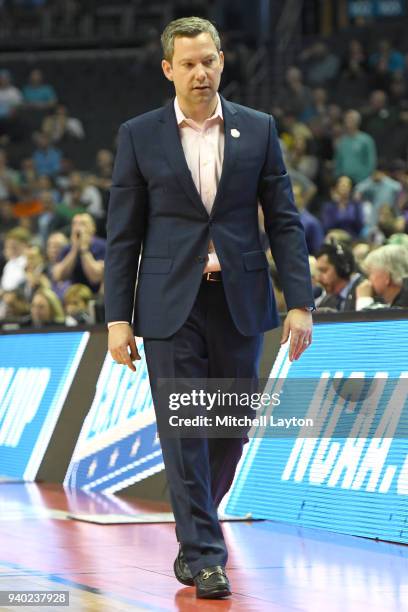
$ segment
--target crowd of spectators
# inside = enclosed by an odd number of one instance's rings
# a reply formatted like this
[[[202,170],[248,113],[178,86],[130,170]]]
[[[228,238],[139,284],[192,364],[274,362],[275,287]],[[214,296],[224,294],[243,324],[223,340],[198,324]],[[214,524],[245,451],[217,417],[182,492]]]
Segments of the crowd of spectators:
[[[288,171],[292,181],[295,202],[305,229],[316,300],[319,309],[333,311],[408,307],[408,59],[387,40],[379,41],[376,49],[366,49],[358,40],[352,40],[344,57],[340,57],[325,43],[316,43],[300,52],[296,65],[288,67],[284,84],[271,102],[271,111],[275,118]],[[88,324],[103,321],[103,281],[105,246],[105,224],[114,157],[114,145],[95,151],[94,167],[80,168],[66,152],[68,143],[81,143],[86,137],[86,122],[81,116],[71,117],[58,92],[37,67],[33,67],[25,84],[16,85],[7,69],[0,69],[0,323],[2,327]],[[21,109],[29,113],[35,129],[28,134],[32,144],[31,153],[10,164],[10,148],[22,129],[19,121]],[[271,272],[280,309],[286,310],[278,275],[271,259]]]
[[[346,311],[393,307],[408,307],[408,54],[403,54],[389,39],[382,39],[372,48],[366,48],[360,40],[351,40],[343,57],[325,42],[316,42],[301,51],[295,64],[287,69],[283,86],[275,95],[271,109],[277,124],[285,160],[292,182],[295,200],[305,229],[317,306],[322,311]],[[272,275],[279,292],[279,279],[272,263]],[[283,296],[279,295],[281,310],[285,308]]]

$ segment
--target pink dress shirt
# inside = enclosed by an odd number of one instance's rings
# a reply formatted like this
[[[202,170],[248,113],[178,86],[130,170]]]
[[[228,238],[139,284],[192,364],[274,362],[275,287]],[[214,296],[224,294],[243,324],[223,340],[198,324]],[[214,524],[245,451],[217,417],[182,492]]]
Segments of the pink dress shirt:
[[[174,102],[174,107],[180,135],[181,142],[187,163],[197,190],[208,213],[210,214],[215,198],[222,170],[224,154],[224,122],[221,101],[217,93],[217,106],[212,116],[205,120],[202,126],[198,125],[194,120],[185,116],[180,107],[177,97]],[[209,245],[208,262],[203,272],[219,271],[221,268],[212,240]],[[129,323],[124,321],[116,321],[108,323],[108,327],[119,323]]]

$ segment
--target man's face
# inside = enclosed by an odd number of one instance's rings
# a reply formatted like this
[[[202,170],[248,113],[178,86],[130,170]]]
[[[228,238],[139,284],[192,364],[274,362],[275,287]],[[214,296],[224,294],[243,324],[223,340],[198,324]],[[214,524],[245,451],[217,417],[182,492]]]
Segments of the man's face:
[[[327,255],[321,255],[317,260],[317,281],[321,284],[328,294],[336,293],[336,288],[340,280],[341,280],[338,275],[333,264],[331,264],[329,260]]]
[[[80,214],[74,216],[72,220],[71,227],[71,234],[75,234],[79,232],[81,234],[83,233],[90,234],[92,237],[94,233],[94,228],[91,220],[87,214]]]
[[[347,112],[344,116],[344,124],[347,130],[353,130],[358,128],[359,126],[359,121],[357,115],[353,112]]]
[[[382,269],[374,267],[368,270],[368,277],[374,291],[377,295],[382,297],[389,286],[390,282],[390,276],[388,272]]]
[[[194,106],[211,102],[218,90],[224,63],[224,56],[222,52],[218,53],[216,46],[209,33],[202,33],[193,38],[187,37],[176,37],[174,43],[174,52],[171,64],[166,60],[162,60],[162,68],[166,77],[174,83],[177,97],[186,104]]]

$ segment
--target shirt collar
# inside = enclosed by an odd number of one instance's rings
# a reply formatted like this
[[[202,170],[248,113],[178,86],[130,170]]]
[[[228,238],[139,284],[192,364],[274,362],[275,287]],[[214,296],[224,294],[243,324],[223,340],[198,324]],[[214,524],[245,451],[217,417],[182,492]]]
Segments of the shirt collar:
[[[176,95],[174,102],[174,106],[176,117],[177,123],[180,127],[183,122],[186,122],[189,126],[194,126],[198,127],[196,123],[191,119],[186,117],[180,107],[178,100]],[[206,122],[210,121],[214,121],[215,119],[219,119],[223,122],[223,114],[221,100],[219,95],[217,92],[217,105],[215,111],[212,116],[207,119]]]

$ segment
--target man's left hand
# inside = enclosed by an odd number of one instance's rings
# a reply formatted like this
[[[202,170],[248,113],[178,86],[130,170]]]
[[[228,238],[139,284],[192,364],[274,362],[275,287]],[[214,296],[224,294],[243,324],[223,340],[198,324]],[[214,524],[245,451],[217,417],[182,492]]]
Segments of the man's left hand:
[[[289,311],[284,322],[281,340],[281,345],[287,342],[290,334],[289,360],[292,361],[297,360],[306,349],[311,345],[312,339],[312,334],[313,322],[311,312],[301,308],[295,308],[290,310]]]

